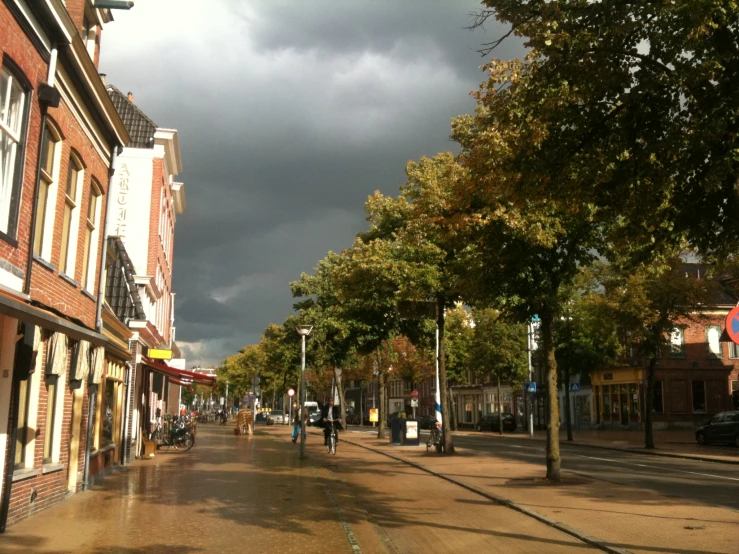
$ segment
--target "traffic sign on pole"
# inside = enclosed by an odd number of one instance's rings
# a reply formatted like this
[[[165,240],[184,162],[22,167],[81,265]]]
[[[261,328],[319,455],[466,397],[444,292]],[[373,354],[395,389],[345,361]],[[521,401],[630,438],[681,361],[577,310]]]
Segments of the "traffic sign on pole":
[[[287,391],[287,393],[289,397],[293,397],[295,394],[295,390],[291,388]]]
[[[730,339],[735,343],[739,344],[739,306],[732,309],[727,316],[725,323],[726,331]]]
[[[580,392],[581,390],[581,386],[579,382],[571,382],[569,388],[570,392]]]
[[[536,383],[534,382],[528,382],[526,383],[525,384],[525,389],[528,394],[535,394],[537,389],[536,388]]]
[[[413,390],[411,393],[411,398],[418,399],[419,395],[419,394],[418,390]]]

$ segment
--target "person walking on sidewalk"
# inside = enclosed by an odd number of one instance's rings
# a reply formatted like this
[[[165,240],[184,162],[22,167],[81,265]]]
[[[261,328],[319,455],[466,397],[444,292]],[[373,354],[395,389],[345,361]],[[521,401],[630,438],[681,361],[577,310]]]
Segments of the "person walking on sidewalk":
[[[321,409],[321,421],[324,427],[324,445],[328,445],[328,440],[332,427],[337,428],[337,443],[338,441],[338,430],[342,430],[340,419],[341,414],[340,407],[334,405],[334,401],[332,397],[327,404]]]
[[[298,438],[301,428],[301,419],[300,415],[303,410],[296,410],[293,420],[292,441],[295,444]]]

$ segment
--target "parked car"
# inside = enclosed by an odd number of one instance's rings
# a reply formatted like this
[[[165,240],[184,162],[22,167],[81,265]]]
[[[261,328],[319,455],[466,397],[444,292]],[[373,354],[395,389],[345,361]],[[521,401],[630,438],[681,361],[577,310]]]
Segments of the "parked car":
[[[739,447],[739,411],[729,411],[717,413],[696,430],[696,439],[699,444],[703,445],[713,443],[728,443]]]
[[[267,412],[258,412],[256,416],[255,421],[257,423],[266,423],[270,414]]]
[[[284,413],[280,410],[273,410],[269,415],[267,419],[267,425],[280,424],[284,424]]]
[[[436,422],[436,417],[433,415],[427,415],[418,417],[419,425],[420,429],[431,429],[435,426]]]
[[[319,411],[313,411],[315,412],[310,413],[308,419],[308,426],[319,426],[320,424],[321,416],[321,412]]]
[[[477,431],[499,431],[499,424],[498,413],[485,414],[480,421],[474,426]],[[503,423],[503,430],[511,432],[515,431],[517,425],[513,414],[509,413],[502,413]]]

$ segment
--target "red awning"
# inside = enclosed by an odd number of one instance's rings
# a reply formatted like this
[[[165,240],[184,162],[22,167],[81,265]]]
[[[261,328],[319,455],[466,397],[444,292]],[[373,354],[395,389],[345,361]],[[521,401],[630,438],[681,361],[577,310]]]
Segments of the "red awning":
[[[176,384],[186,386],[193,384],[198,384],[215,387],[216,382],[215,376],[209,376],[194,372],[175,368],[150,360],[142,356],[142,363],[151,369],[170,378]]]

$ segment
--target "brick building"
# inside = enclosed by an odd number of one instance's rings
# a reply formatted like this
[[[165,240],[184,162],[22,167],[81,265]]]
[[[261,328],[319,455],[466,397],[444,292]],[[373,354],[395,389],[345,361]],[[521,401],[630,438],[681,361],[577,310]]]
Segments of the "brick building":
[[[128,436],[131,442],[127,447],[130,458],[141,453],[142,439],[146,438],[159,415],[178,414],[179,385],[192,383],[192,375],[184,372],[185,360],[181,358],[175,341],[174,314],[175,295],[172,285],[175,223],[178,215],[183,213],[186,207],[184,185],[174,180],[182,170],[178,131],[158,126],[136,105],[132,93],[125,94],[108,84],[107,91],[132,140],[118,157],[116,176],[113,181],[111,197],[116,200],[110,211],[111,235],[119,238],[127,253],[137,296],[140,303],[140,313],[124,321],[133,333],[134,371],[131,380],[134,392],[129,399]]]
[[[80,490],[86,477],[87,432],[99,412],[89,411],[90,401],[98,387],[105,387],[105,352],[110,343],[102,331],[100,289],[105,217],[111,171],[117,150],[130,139],[99,77],[97,67],[102,26],[113,20],[109,10],[94,8],[89,0],[34,2],[6,0],[0,4],[0,332],[0,459],[3,465],[0,522],[2,528],[47,507]]]

